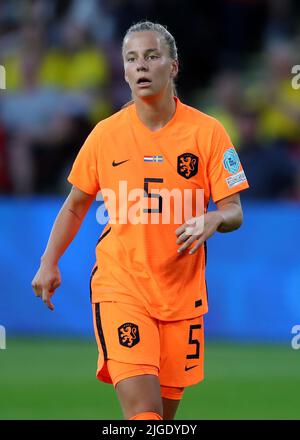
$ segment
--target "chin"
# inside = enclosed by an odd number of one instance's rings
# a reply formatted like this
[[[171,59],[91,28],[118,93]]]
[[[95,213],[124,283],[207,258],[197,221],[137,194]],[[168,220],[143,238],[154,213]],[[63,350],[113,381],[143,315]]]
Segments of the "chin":
[[[140,89],[142,90],[138,90],[136,94],[138,96],[153,96],[155,93],[154,94],[153,90],[149,89]]]
[[[158,96],[158,93],[153,91],[153,89],[142,89],[137,91],[136,96],[138,98],[146,99],[148,98],[150,100]]]

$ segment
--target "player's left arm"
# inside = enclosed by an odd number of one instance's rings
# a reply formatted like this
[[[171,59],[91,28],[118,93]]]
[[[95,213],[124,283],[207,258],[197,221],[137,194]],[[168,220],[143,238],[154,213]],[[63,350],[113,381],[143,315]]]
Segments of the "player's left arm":
[[[232,231],[239,228],[242,224],[243,220],[243,214],[239,192],[229,196],[216,202],[217,210],[216,212],[221,215],[222,219],[221,223],[217,229],[217,231],[223,233]]]
[[[213,235],[216,231],[221,232],[230,232],[240,227],[243,220],[243,215],[239,193],[236,193],[220,200],[216,202],[217,209],[209,212],[200,217],[195,217],[182,225],[175,231],[177,238],[176,244],[181,245],[177,251],[180,253],[187,249],[195,242],[194,246],[190,249],[189,254],[195,253],[205,241]]]

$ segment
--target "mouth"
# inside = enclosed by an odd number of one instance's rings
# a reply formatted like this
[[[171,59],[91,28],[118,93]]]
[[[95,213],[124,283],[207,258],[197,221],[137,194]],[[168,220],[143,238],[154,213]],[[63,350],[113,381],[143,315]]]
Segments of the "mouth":
[[[152,81],[149,79],[145,77],[142,77],[138,79],[137,82],[138,87],[149,87],[151,85]]]

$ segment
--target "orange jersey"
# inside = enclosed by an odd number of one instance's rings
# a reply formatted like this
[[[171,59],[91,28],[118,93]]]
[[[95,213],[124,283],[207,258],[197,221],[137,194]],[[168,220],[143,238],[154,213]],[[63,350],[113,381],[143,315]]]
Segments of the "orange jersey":
[[[204,213],[211,197],[216,201],[247,188],[248,184],[237,154],[224,128],[216,119],[182,103],[175,97],[177,106],[174,117],[162,128],[152,133],[140,120],[134,104],[100,122],[89,135],[74,163],[68,181],[88,194],[96,195],[99,190],[112,192],[111,203],[106,203],[110,219],[103,231],[96,248],[97,267],[92,280],[92,302],[113,301],[135,304],[142,303],[152,316],[161,320],[174,320],[187,319],[202,315],[208,311],[205,277],[205,251],[204,244],[194,255],[189,255],[188,250],[179,255],[175,231],[187,218],[177,219],[184,209],[185,202],[175,205],[175,200],[166,196],[174,189],[182,195],[185,190],[194,191],[187,199],[192,206],[191,215],[197,215],[194,192],[202,189]],[[137,207],[138,201],[144,205]],[[135,193],[138,188],[141,194]]]

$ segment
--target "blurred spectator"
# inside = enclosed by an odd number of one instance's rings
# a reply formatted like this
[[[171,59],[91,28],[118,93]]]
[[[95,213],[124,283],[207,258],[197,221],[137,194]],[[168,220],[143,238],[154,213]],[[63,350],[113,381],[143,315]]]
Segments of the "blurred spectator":
[[[240,74],[232,71],[224,71],[214,78],[211,87],[206,95],[206,103],[204,107],[205,112],[218,119],[223,124],[231,139],[234,145],[238,148],[240,142],[236,118],[237,118],[243,107],[243,93]],[[199,108],[201,103],[199,101],[198,103]]]
[[[101,48],[92,43],[89,31],[84,27],[72,21],[64,21],[61,26],[60,31],[60,43],[58,47],[50,47],[44,55],[40,67],[39,78],[41,85],[54,86],[64,89],[83,90],[90,91],[99,87],[106,85],[108,80],[108,66],[106,61],[106,57]]]
[[[47,50],[42,60],[39,71],[39,83],[43,86],[54,87],[64,91],[72,91],[72,93],[88,103],[89,109],[87,116],[95,123],[111,114],[111,101],[108,93],[110,80],[109,75],[108,59],[104,51],[99,45],[95,45],[88,29],[69,20],[65,20],[60,27],[60,45],[57,47],[52,47]]]
[[[250,189],[242,197],[247,198],[288,198],[292,199],[295,195],[294,190],[295,189],[299,171],[286,154],[284,147],[279,143],[272,146],[262,143],[258,135],[258,114],[251,112],[245,112],[240,114],[237,120],[238,124],[239,134],[242,141],[239,146],[239,155],[247,177],[250,183]]]
[[[108,83],[108,67],[106,58],[103,52],[91,42],[87,30],[68,21],[63,21],[61,25],[61,43],[59,47],[48,47],[47,38],[41,26],[30,20],[23,25],[15,39],[10,51],[5,52],[4,62],[7,72],[7,89],[1,101],[0,116],[7,130],[7,143],[11,174],[14,191],[18,193],[45,192],[58,191],[56,184],[68,161],[72,161],[92,127],[96,122],[110,114],[110,106],[105,87]]]
[[[287,142],[298,142],[300,138],[300,95],[299,91],[293,89],[291,85],[291,69],[297,60],[291,42],[277,42],[268,48],[265,54],[265,68],[260,82],[256,84],[257,90],[257,106],[261,111],[260,129],[262,137],[268,141],[272,141],[281,140]]]
[[[103,43],[105,42],[109,43],[113,37],[115,29],[115,21],[105,10],[105,2],[96,0],[73,0],[68,11],[68,17],[71,22],[79,26],[90,29],[90,34],[94,37],[95,41]]]

